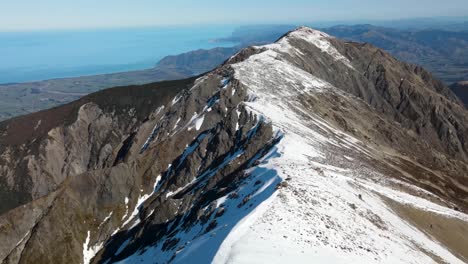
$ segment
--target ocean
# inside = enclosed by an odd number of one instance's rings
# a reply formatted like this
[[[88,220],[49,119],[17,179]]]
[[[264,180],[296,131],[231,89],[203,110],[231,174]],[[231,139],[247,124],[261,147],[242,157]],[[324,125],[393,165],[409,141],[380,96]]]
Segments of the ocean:
[[[168,55],[174,55],[197,49],[204,49],[233,46],[238,43],[214,41],[218,39],[230,36],[235,28],[234,26],[202,26],[200,27],[169,27],[114,29],[59,31],[11,32],[0,32],[0,83],[12,83],[42,80],[67,77],[72,77],[145,69],[153,66],[162,58]]]

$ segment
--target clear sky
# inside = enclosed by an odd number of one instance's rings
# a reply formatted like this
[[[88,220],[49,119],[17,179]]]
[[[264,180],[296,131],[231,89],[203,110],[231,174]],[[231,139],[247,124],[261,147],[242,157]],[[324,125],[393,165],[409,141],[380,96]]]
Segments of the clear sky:
[[[418,17],[447,16],[468,16],[468,0],[231,0],[227,1],[221,0],[0,0],[0,30],[60,29],[77,28],[123,27],[192,24],[247,24],[270,23],[289,23],[339,20],[339,21],[360,19],[379,20]]]

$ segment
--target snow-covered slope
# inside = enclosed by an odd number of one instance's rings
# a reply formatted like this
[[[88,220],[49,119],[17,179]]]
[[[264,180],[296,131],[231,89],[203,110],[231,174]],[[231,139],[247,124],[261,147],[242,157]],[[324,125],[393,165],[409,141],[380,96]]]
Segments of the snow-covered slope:
[[[468,139],[468,113],[447,88],[419,67],[400,62],[378,49],[366,44],[343,42],[317,30],[301,27],[269,45],[244,49],[213,71],[195,80],[184,82],[185,87],[159,104],[147,104],[150,113],[108,156],[114,166],[68,178],[56,192],[0,217],[0,238],[12,242],[0,246],[0,259],[6,263],[52,262],[83,263],[432,263],[465,263],[468,257],[468,208],[466,203],[468,195]],[[12,221],[25,223],[2,232]]]
[[[266,46],[267,50],[233,66],[236,71],[236,78],[249,88],[253,101],[246,103],[249,109],[257,114],[265,117],[273,123],[274,128],[284,134],[283,140],[278,144],[278,155],[265,161],[264,166],[274,169],[287,184],[235,226],[223,243],[214,259],[214,263],[426,263],[434,262],[432,254],[449,263],[464,263],[446,248],[429,235],[419,230],[403,219],[389,206],[387,199],[448,217],[468,221],[468,215],[393,188],[396,180],[389,182],[389,175],[382,175],[359,166],[359,156],[372,155],[376,150],[365,146],[363,142],[341,132],[313,113],[303,112],[304,106],[300,101],[302,96],[314,96],[324,92],[344,96],[342,92],[328,83],[282,59],[282,52],[295,49],[286,45],[286,38],[281,41],[281,48],[274,44]],[[326,35],[302,27],[288,38],[303,38],[351,68],[350,62],[333,48]],[[416,187],[411,187],[418,191],[423,191]]]
[[[382,166],[392,166],[389,161],[395,153],[382,146],[365,142],[346,132],[335,123],[322,117],[319,109],[332,108],[336,104],[346,103],[362,106],[362,115],[371,110],[360,99],[315,75],[304,66],[304,60],[318,60],[339,68],[344,75],[360,74],[351,61],[334,47],[334,39],[324,33],[303,27],[292,32],[273,44],[254,48],[252,54],[239,62],[229,64],[233,72],[230,83],[222,82],[223,89],[230,89],[231,83],[238,82],[247,92],[248,100],[240,104],[260,119],[272,124],[275,135],[281,140],[250,168],[243,172],[247,176],[237,189],[215,200],[213,220],[216,224],[206,232],[205,225],[199,224],[184,230],[181,226],[174,238],[179,246],[169,250],[163,249],[163,244],[153,247],[145,247],[124,259],[119,263],[190,263],[195,260],[199,263],[428,263],[434,262],[463,263],[461,255],[453,252],[429,233],[419,228],[399,214],[396,204],[431,213],[437,217],[455,219],[468,223],[468,216],[449,207],[437,196],[414,185],[409,184],[378,168]],[[322,54],[320,58],[307,58],[306,53],[315,48]],[[229,61],[238,61],[236,56],[244,56],[241,52]]]

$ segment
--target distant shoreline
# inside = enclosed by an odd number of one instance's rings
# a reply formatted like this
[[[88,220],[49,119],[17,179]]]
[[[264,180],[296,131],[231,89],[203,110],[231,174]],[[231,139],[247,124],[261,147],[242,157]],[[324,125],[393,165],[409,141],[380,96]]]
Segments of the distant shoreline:
[[[145,70],[154,66],[158,61],[166,56],[179,54],[198,49],[209,49],[217,47],[232,47],[239,43],[218,40],[230,36],[235,28],[234,26],[219,27],[209,26],[198,28],[188,27],[135,28],[88,30],[16,32],[0,32],[0,57],[2,61],[0,65],[0,84],[14,84],[56,79],[118,73],[132,71]]]

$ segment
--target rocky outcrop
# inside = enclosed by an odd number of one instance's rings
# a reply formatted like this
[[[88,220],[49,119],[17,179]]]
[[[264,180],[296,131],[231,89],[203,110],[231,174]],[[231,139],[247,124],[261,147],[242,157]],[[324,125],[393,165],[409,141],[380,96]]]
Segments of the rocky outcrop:
[[[56,189],[66,177],[81,174],[88,171],[100,169],[112,166],[124,139],[136,131],[148,116],[186,86],[191,83],[192,79],[182,81],[168,82],[137,87],[123,87],[96,93],[64,106],[9,120],[0,123],[0,173],[0,185],[2,189],[0,196],[0,214],[25,203],[43,196]]]
[[[178,219],[180,212],[191,212],[189,225],[198,221],[203,209],[214,200],[232,191],[244,178],[243,170],[250,166],[273,146],[277,139],[273,134],[271,126],[246,111],[239,103],[245,100],[246,92],[236,81],[230,81],[230,73],[220,71],[199,79],[190,89],[184,90],[185,81],[181,81],[180,93],[163,104],[152,103],[152,111],[145,120],[128,118],[132,129],[125,134],[113,125],[112,118],[104,115],[96,103],[86,103],[79,108],[75,122],[68,126],[54,128],[47,134],[46,157],[55,157],[45,168],[64,168],[54,174],[62,176],[56,180],[58,186],[52,185],[48,195],[29,204],[28,210],[39,211],[38,215],[30,219],[30,215],[22,213],[26,207],[15,208],[4,215],[5,236],[1,235],[3,241],[15,241],[9,234],[35,231],[25,239],[27,245],[12,247],[13,242],[2,253],[2,258],[8,263],[26,262],[49,263],[77,260],[82,251],[84,235],[89,234],[89,245],[98,245],[110,237],[114,231],[134,225],[140,215],[160,225],[165,224],[167,219]],[[38,178],[48,174],[38,173],[30,178],[40,186],[46,180]],[[54,240],[39,251],[36,244],[44,240]],[[115,142],[110,140],[109,131],[121,134]],[[63,243],[67,243],[67,251],[56,251]],[[138,116],[139,106],[135,105],[134,116]],[[138,209],[144,199],[145,211]],[[9,225],[10,221],[15,221],[24,225]],[[50,223],[54,223],[54,232],[50,232]],[[156,207],[159,214],[150,214]],[[152,242],[156,242],[159,236],[154,236]],[[209,189],[210,196],[204,196]],[[174,199],[181,200],[174,205]],[[133,87],[126,89],[141,89]]]

